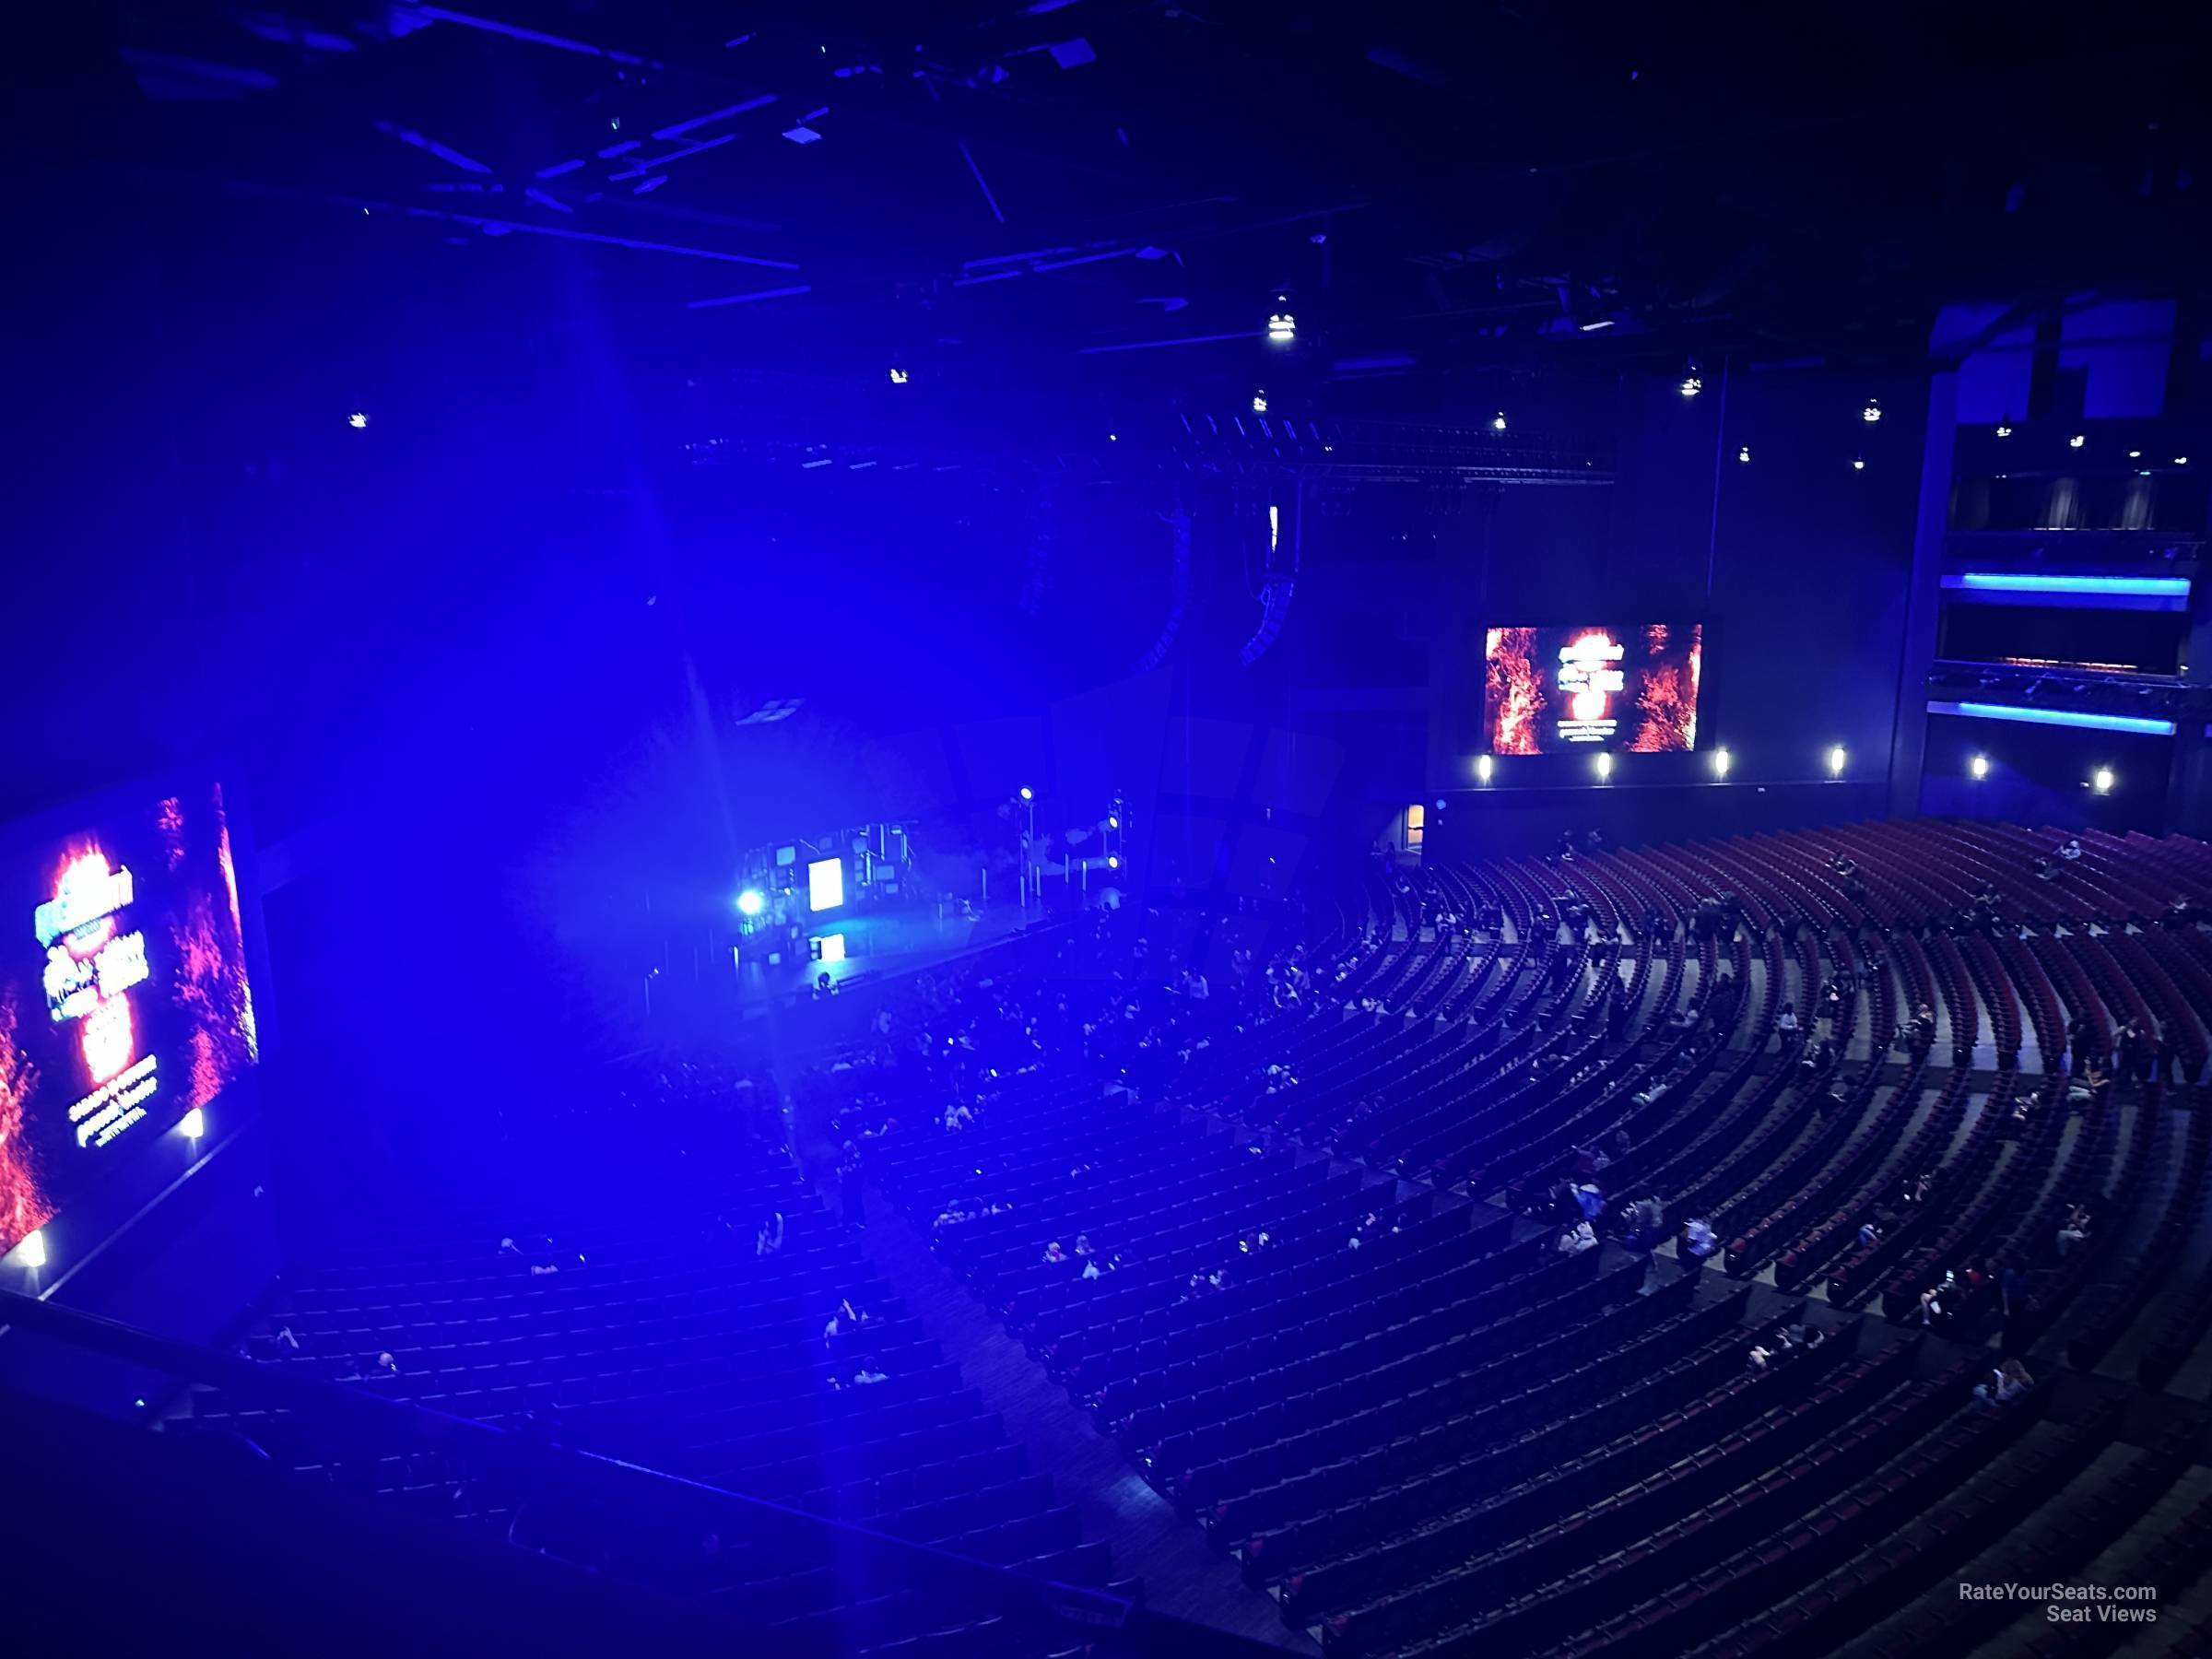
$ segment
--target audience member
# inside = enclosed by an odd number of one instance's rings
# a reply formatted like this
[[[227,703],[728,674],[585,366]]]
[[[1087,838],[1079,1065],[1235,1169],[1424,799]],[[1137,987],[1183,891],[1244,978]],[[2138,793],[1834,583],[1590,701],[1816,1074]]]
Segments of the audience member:
[[[1684,1253],[1693,1265],[1700,1265],[1718,1250],[1718,1238],[1708,1220],[1700,1217],[1689,1219],[1684,1226],[1683,1243]]]
[[[2006,1358],[1989,1373],[1986,1380],[1976,1384],[1972,1392],[1974,1400],[1980,1407],[1994,1410],[2018,1399],[2032,1388],[2032,1379],[2018,1358]]]
[[[1665,1224],[1665,1211],[1663,1200],[1654,1191],[1641,1197],[1629,1206],[1631,1224],[1630,1231],[1634,1242],[1643,1248],[1649,1248],[1663,1238]]]
[[[2018,1308],[2025,1308],[2028,1290],[2028,1280],[2017,1264],[2008,1261],[2003,1266],[1998,1276],[2000,1309],[2006,1317],[2010,1318]]]

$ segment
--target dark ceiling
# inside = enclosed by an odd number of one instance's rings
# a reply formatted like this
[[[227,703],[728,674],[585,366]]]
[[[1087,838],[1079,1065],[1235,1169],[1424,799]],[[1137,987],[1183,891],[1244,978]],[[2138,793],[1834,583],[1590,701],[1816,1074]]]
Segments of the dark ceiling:
[[[908,375],[995,399],[1169,390],[1197,405],[1230,407],[1257,387],[1342,414],[1458,411],[1488,402],[1487,377],[1749,357],[1893,367],[1920,358],[1936,306],[1967,297],[2033,303],[2080,289],[2177,291],[2202,244],[2203,62],[2186,11],[2037,15],[2018,7],[1697,7],[1474,3],[1453,6],[1050,0],[1002,5],[724,5],[697,0],[468,0],[466,8],[288,0],[284,11],[177,3],[115,11],[72,90],[75,165],[122,171],[133,197],[185,204],[194,224],[249,218],[253,252],[517,316],[588,294],[593,326],[623,360],[781,397],[788,384]],[[1270,353],[1260,331],[1278,292],[1298,318],[1297,347]]]
[[[14,787],[46,799],[135,754],[267,730],[268,769],[350,788],[370,751],[405,757],[439,733],[464,771],[501,741],[514,769],[551,768],[539,747],[693,707],[861,693],[905,672],[888,723],[1124,673],[1182,612],[1168,521],[1192,466],[1228,475],[1231,511],[1200,518],[1187,638],[1218,584],[1225,665],[1252,628],[1264,502],[1239,476],[1272,465],[1400,479],[1403,501],[1361,486],[1363,512],[1423,512],[1461,477],[1601,477],[1639,403],[1619,379],[1722,362],[1827,365],[1845,422],[1874,383],[1909,385],[1945,302],[2040,308],[2088,294],[2177,296],[2203,335],[2205,59],[2185,14],[2077,9],[2051,25],[2024,8],[1319,4],[709,4],[704,0],[277,1],[99,0],[10,20],[29,142],[11,153],[10,455],[0,499],[28,571],[5,610],[13,703],[57,712],[19,731]],[[53,648],[100,632],[166,646],[161,670],[70,684],[60,718]],[[835,571],[849,635],[824,646],[780,604]],[[1277,295],[1298,321],[1294,344],[1264,337]],[[948,677],[935,658],[957,637],[978,669]],[[694,464],[772,455],[775,471]]]

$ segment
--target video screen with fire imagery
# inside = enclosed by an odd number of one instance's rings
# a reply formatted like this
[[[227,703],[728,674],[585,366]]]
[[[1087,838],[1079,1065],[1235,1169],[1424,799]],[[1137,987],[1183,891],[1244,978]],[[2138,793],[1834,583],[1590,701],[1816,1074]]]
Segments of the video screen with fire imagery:
[[[204,1107],[257,1060],[259,1045],[230,830],[220,784],[205,781],[171,792],[165,785],[122,793],[65,820],[63,829],[6,842],[0,857],[0,1253],[45,1223],[118,1159],[120,1149],[154,1138],[194,1107]]]
[[[1488,752],[1503,756],[1536,756],[1594,747],[1637,753],[1686,752],[1695,748],[1702,649],[1702,625],[1649,624],[1638,626],[1516,627],[1489,628],[1486,640],[1485,732]]]

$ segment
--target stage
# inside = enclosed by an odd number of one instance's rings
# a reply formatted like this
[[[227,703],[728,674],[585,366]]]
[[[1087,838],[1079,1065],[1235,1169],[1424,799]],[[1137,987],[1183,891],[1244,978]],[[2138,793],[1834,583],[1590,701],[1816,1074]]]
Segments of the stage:
[[[875,978],[915,971],[994,944],[1057,913],[1006,904],[965,915],[949,907],[942,917],[932,912],[889,911],[836,918],[816,916],[806,937],[840,939],[842,959],[818,959],[808,954],[805,937],[796,951],[783,946],[781,962],[769,962],[770,947],[764,940],[753,953],[741,947],[732,982],[737,1004],[747,1017],[787,1004],[793,996],[808,994],[824,973],[840,994]]]

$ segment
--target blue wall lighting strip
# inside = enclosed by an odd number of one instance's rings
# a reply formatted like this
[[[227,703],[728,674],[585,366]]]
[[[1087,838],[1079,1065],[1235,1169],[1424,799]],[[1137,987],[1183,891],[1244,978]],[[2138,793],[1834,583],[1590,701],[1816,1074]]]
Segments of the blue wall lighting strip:
[[[2164,610],[2182,610],[2187,608],[2191,584],[2187,577],[2067,575],[2030,572],[1970,571],[1945,573],[1940,584],[1964,600],[1985,603]]]
[[[1964,701],[1931,701],[1927,705],[1928,713],[2151,735],[2172,736],[2176,731],[2175,723],[2169,720],[2044,708]]]

